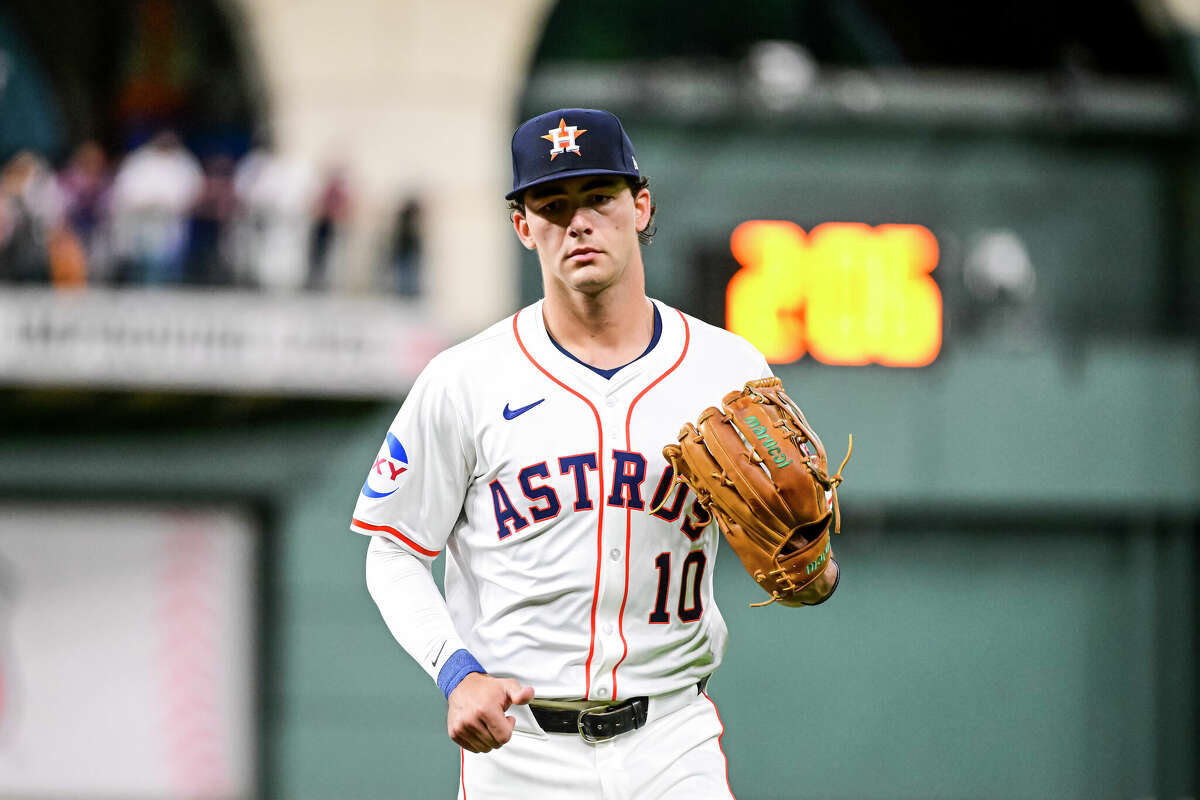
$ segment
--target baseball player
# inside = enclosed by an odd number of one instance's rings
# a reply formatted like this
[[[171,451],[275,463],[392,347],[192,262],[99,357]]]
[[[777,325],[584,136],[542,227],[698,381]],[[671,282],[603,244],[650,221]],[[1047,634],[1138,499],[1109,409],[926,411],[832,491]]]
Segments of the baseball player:
[[[730,798],[719,716],[703,686],[721,662],[728,634],[711,589],[719,535],[691,490],[678,482],[661,452],[688,419],[731,387],[771,375],[765,360],[747,341],[646,297],[640,240],[648,239],[655,208],[629,139],[615,115],[599,110],[562,108],[522,123],[513,136],[512,224],[521,244],[539,255],[545,298],[434,358],[423,371],[393,422],[362,486],[350,528],[371,537],[366,566],[368,587],[394,637],[435,681],[448,700],[448,736],[462,748],[459,798]],[[431,578],[431,561],[446,552],[445,599]]]

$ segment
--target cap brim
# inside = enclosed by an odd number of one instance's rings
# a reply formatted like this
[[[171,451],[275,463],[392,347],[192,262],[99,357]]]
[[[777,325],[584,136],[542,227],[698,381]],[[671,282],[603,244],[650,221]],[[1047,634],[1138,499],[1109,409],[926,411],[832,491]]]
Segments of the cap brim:
[[[573,170],[565,170],[533,180],[519,186],[505,195],[505,200],[512,200],[518,195],[535,186],[569,178],[594,175],[613,175],[637,179],[641,177],[639,173],[615,170],[591,168]]]

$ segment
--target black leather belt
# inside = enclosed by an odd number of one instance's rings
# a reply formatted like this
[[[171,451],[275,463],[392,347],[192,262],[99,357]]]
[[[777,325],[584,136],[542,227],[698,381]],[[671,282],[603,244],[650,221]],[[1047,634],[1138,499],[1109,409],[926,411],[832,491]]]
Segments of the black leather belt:
[[[642,727],[646,723],[648,708],[648,696],[638,696],[617,705],[584,710],[558,709],[535,706],[530,707],[533,714],[539,725],[544,731],[552,733],[576,733],[589,742],[605,741],[623,733]]]
[[[647,721],[649,697],[639,695],[612,706],[601,706],[591,709],[558,709],[531,705],[530,709],[541,728],[548,733],[568,733],[580,735],[584,740],[592,743],[606,741],[616,736],[642,727]],[[707,676],[697,684],[697,693],[702,692],[708,680]]]

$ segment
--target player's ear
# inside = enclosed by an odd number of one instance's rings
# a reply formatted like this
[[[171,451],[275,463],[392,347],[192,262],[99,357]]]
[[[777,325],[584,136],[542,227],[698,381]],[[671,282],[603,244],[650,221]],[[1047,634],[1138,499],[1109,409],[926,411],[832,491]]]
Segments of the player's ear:
[[[528,221],[522,210],[514,209],[511,216],[514,229],[520,241],[526,249],[533,250],[536,248],[536,244],[531,236]]]
[[[642,188],[634,195],[635,209],[635,227],[638,232],[644,231],[649,224],[653,205],[651,196],[648,189]]]

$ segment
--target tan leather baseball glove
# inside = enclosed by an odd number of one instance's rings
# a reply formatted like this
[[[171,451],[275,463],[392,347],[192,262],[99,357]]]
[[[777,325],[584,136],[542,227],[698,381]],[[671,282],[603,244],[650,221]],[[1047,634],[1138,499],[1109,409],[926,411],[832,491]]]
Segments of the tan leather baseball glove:
[[[797,405],[787,396],[778,377],[748,382],[743,390],[726,394],[719,409],[711,407],[700,414],[696,424],[686,423],[679,433],[679,443],[665,446],[662,453],[675,470],[676,480],[687,484],[696,493],[702,506],[708,510],[752,577],[771,595],[771,599],[752,606],[764,606],[776,601],[789,606],[820,604],[834,592],[840,572],[831,552],[829,529],[840,532],[840,511],[836,492],[852,450],[852,438],[845,458],[835,474],[829,475],[825,448]]]

